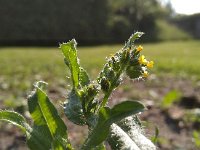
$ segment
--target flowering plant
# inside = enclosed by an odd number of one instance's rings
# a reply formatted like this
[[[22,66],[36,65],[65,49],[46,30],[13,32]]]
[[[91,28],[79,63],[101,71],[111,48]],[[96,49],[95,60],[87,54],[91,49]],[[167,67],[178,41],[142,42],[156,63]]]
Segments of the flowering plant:
[[[88,126],[89,134],[81,148],[83,150],[105,150],[105,145],[104,141],[107,141],[112,149],[117,150],[125,150],[130,149],[139,150],[156,149],[153,143],[142,134],[141,125],[140,121],[137,116],[138,112],[143,112],[145,109],[144,105],[137,101],[129,100],[120,103],[110,108],[107,104],[108,100],[114,89],[118,87],[122,81],[124,76],[126,75],[131,79],[145,78],[149,75],[148,70],[153,67],[154,63],[153,61],[147,61],[144,56],[140,54],[143,48],[142,46],[135,46],[134,42],[144,34],[141,32],[137,32],[128,39],[123,48],[107,59],[107,61],[96,80],[91,81],[86,71],[81,66],[77,54],[76,46],[77,44],[74,39],[66,43],[60,44],[60,48],[64,56],[64,60],[71,73],[72,87],[67,99],[65,103],[63,104],[64,112],[68,119],[79,126],[86,125]],[[2,110],[0,112],[0,120],[8,121],[22,129],[26,135],[28,147],[32,150],[47,150],[51,149],[56,150],[73,149],[68,138],[66,126],[58,114],[56,109],[44,91],[45,82],[40,81],[35,84],[35,88],[30,96],[28,96],[28,105],[29,111],[33,120],[33,126],[29,125],[24,117],[17,113],[12,111]],[[102,90],[103,98],[98,97]]]

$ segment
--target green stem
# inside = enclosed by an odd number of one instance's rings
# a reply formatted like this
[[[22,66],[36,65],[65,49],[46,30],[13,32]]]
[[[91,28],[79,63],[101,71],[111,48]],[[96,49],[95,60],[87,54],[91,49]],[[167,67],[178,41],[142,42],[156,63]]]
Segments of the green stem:
[[[112,92],[109,92],[105,94],[101,104],[100,107],[100,108],[105,106],[111,93]]]
[[[113,83],[111,83],[111,86],[108,92],[105,94],[101,104],[99,108],[104,107],[106,104],[110,95],[112,92],[115,87],[116,89],[115,84],[116,86],[116,82],[118,82],[120,76],[123,72],[127,66],[127,63],[123,63],[125,64],[122,64],[121,68],[117,74],[115,78]],[[123,49],[125,49],[125,48],[130,46],[131,48],[130,44],[127,44],[127,42]]]
[[[102,101],[101,106],[100,108],[105,106],[108,100],[108,99],[112,92],[114,88],[116,88],[116,86],[115,86],[117,81],[119,80],[119,78],[123,71],[123,69],[121,69],[117,74],[113,82],[112,84],[111,82],[111,86],[107,93],[105,95]]]
[[[111,84],[111,88],[109,90],[104,96],[104,97],[100,106],[100,108],[105,106],[108,100],[108,99],[114,88],[117,88],[115,87],[116,83],[117,81],[118,83],[119,78],[122,73],[124,69],[125,65],[123,65],[122,68],[118,73],[115,78],[113,83]]]

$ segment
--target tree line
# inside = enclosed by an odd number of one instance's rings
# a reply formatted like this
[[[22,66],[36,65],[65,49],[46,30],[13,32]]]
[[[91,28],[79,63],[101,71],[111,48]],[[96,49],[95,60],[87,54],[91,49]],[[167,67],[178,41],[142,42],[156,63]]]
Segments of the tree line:
[[[74,38],[82,44],[114,43],[124,41],[129,35],[135,31],[142,31],[148,34],[144,40],[156,41],[156,30],[155,21],[157,18],[169,15],[169,8],[161,6],[160,2],[156,0],[83,0],[36,0],[32,1],[24,0],[11,0],[13,1],[0,0],[0,45],[53,45]]]

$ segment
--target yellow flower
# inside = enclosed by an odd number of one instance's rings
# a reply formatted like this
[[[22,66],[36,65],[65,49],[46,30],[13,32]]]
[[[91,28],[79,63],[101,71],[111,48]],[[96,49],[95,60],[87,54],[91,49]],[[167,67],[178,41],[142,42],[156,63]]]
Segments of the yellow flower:
[[[145,56],[143,55],[141,55],[138,60],[140,64],[142,64],[146,65],[148,62],[145,58]]]
[[[147,76],[148,78],[149,73],[146,71],[144,71],[142,75],[142,76],[146,78]]]
[[[140,44],[136,49],[137,52],[139,52],[143,50],[143,48]]]
[[[153,68],[154,64],[154,63],[155,62],[151,61],[147,63],[147,67],[149,68]]]

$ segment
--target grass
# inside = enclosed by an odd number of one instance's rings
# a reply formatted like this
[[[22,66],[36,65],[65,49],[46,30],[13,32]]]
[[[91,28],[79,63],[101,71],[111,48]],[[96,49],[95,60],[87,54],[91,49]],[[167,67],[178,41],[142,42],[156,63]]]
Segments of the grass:
[[[191,38],[192,36],[177,26],[173,24],[168,22],[165,20],[157,20],[156,23],[156,25],[158,29],[158,36],[157,38],[162,41],[171,40],[180,40],[180,39],[184,40],[188,39],[187,40]]]
[[[3,91],[3,90],[7,91],[12,90],[13,95],[17,95],[23,96],[24,91],[29,90],[31,85],[37,80],[43,80],[47,82],[52,86],[56,86],[60,85],[64,86],[67,82],[64,76],[69,75],[68,70],[63,62],[63,57],[61,53],[58,48],[51,48],[29,47],[6,47],[4,48],[0,48],[0,90]],[[144,44],[144,49],[142,53],[148,57],[146,58],[155,61],[155,66],[152,72],[158,75],[187,76],[191,77],[193,76],[199,78],[200,72],[200,41],[190,41],[186,41],[168,42],[149,44]],[[103,45],[105,46],[85,47],[78,47],[78,54],[80,58],[82,66],[86,68],[89,72],[92,77],[97,76],[100,70],[105,62],[105,57],[113,53],[122,47],[122,45],[113,45],[109,46]]]
[[[200,66],[200,58],[199,60],[200,54],[200,50],[199,45],[200,47],[200,42],[198,41],[181,41],[177,42],[169,42],[156,44],[150,45],[152,44],[146,45],[146,49],[145,54],[155,61],[156,63],[155,69],[155,73],[160,74],[171,73],[169,74],[176,75],[185,75],[190,76],[188,77],[194,76],[198,77],[200,74],[200,70],[198,69]]]

